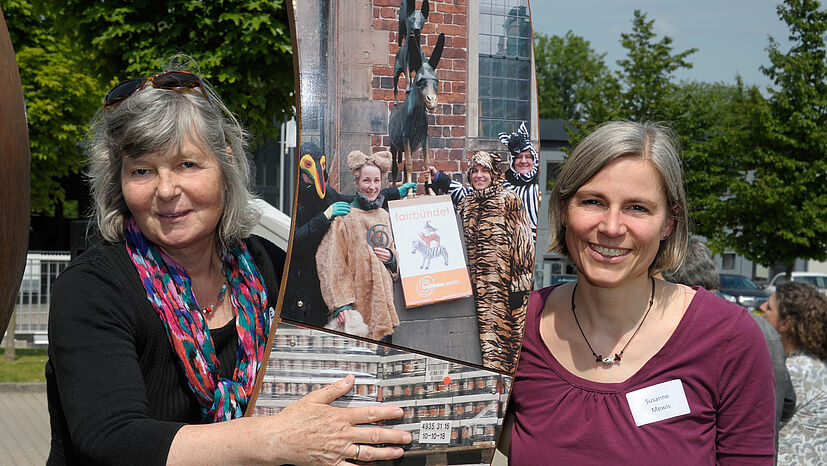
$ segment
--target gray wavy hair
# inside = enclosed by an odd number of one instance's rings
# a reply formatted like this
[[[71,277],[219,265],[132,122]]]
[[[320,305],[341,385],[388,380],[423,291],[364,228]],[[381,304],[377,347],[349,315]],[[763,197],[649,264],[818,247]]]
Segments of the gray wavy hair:
[[[183,91],[156,89],[150,85],[135,93],[115,107],[99,110],[92,123],[85,145],[87,160],[86,174],[90,182],[93,204],[90,218],[104,239],[114,242],[123,241],[125,234],[125,221],[132,216],[125,202],[121,186],[122,161],[124,157],[137,157],[154,152],[164,152],[178,148],[188,138],[217,159],[220,165],[225,192],[223,210],[216,232],[218,243],[225,244],[248,236],[261,215],[249,202],[255,198],[251,190],[252,177],[246,149],[250,136],[208,84],[202,79],[209,102],[199,90]]]
[[[603,124],[581,141],[565,162],[553,188],[549,203],[549,241],[547,251],[559,253],[570,256],[565,240],[565,227],[560,218],[566,202],[587,182],[608,164],[618,158],[626,156],[638,156],[653,163],[660,175],[665,189],[667,213],[674,221],[674,232],[665,240],[661,241],[657,254],[649,269],[650,276],[661,271],[680,267],[684,260],[689,236],[689,220],[677,137],[671,129],[661,123],[617,121]]]

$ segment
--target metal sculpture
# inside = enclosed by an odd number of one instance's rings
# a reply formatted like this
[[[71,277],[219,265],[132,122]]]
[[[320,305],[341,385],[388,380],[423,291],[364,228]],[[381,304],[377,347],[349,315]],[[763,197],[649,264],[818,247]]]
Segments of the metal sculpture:
[[[5,331],[14,308],[25,265],[28,240],[30,211],[30,165],[29,144],[22,89],[14,52],[3,15],[0,9],[0,196],[3,200],[0,204],[0,246],[0,331],[0,338]]]
[[[395,57],[393,87],[395,102],[397,98],[397,86],[400,75],[404,72],[406,79],[406,93],[411,90],[411,71],[419,69],[422,61],[420,36],[423,26],[429,15],[429,0],[423,0],[421,11],[416,11],[415,6],[416,0],[402,0],[399,11],[399,24],[397,40],[399,47]],[[419,49],[421,53],[409,56],[408,50],[413,47]]]
[[[419,47],[408,47],[409,63],[416,56],[420,57],[421,63],[412,80],[412,89],[408,91],[405,99],[402,103],[396,102],[391,110],[389,121],[390,147],[392,155],[392,179],[395,187],[398,170],[398,166],[404,158],[405,166],[405,176],[406,182],[411,182],[413,167],[412,152],[422,147],[426,169],[430,164],[430,151],[428,139],[428,128],[427,113],[435,111],[438,101],[437,92],[438,80],[435,69],[440,59],[444,46],[445,38],[441,32],[430,58],[426,60]]]

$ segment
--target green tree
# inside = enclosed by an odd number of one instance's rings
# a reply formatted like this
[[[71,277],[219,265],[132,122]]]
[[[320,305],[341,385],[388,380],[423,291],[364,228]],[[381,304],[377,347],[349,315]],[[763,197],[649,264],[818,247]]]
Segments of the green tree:
[[[569,31],[562,37],[556,35],[548,36],[541,33],[534,33],[534,49],[538,90],[539,113],[541,118],[569,120],[582,120],[588,117],[591,110],[603,106],[605,90],[617,87],[617,83],[604,62],[605,53],[599,54],[594,51],[587,40]]]
[[[84,162],[82,151],[78,145],[98,104],[104,88],[96,79],[85,74],[85,68],[89,58],[81,45],[54,34],[54,17],[37,13],[32,2],[28,0],[4,0],[2,7],[12,43],[14,47],[26,104],[31,154],[31,209],[33,213],[51,214],[64,203],[65,193],[58,180],[81,170]]]
[[[225,0],[221,1],[169,0],[162,2],[146,0],[118,0],[92,3],[87,0],[67,0],[56,5],[41,0],[61,21],[63,33],[89,49],[94,57],[89,72],[112,84],[123,79],[145,76],[158,72],[172,55],[181,52],[191,57],[200,66],[200,72],[216,89],[231,110],[238,115],[255,136],[274,136],[278,132],[273,121],[280,121],[291,115],[294,104],[292,53],[289,25],[284,0]]]
[[[626,58],[617,61],[619,68],[612,79],[584,93],[593,97],[590,101],[586,120],[574,121],[569,131],[571,146],[575,146],[584,135],[589,133],[596,126],[607,121],[622,119],[638,121],[650,120],[654,121],[673,120],[673,114],[681,109],[674,101],[678,87],[673,81],[674,72],[681,68],[691,68],[692,64],[685,59],[698,49],[693,48],[679,53],[673,52],[672,39],[666,36],[655,42],[656,36],[653,30],[654,20],[647,21],[645,13],[635,9],[632,21],[632,32],[622,33],[620,41],[626,51]]]
[[[671,97],[676,88],[673,79],[674,71],[683,68],[692,68],[692,64],[685,59],[698,50],[694,47],[679,53],[673,53],[672,39],[666,35],[659,42],[654,42],[656,35],[653,30],[654,20],[647,21],[646,14],[635,9],[631,33],[622,33],[620,43],[627,51],[626,58],[616,61],[620,68],[619,77],[624,86],[621,95],[621,108],[617,109],[618,116],[638,121],[668,119],[671,108]]]
[[[79,146],[94,112],[102,103],[103,94],[115,83],[123,79],[159,72],[173,54],[184,53],[193,58],[200,67],[200,72],[211,82],[233,112],[237,114],[258,140],[277,133],[274,123],[291,115],[294,103],[291,43],[284,0],[225,0],[221,2],[204,2],[192,0],[91,2],[76,0],[55,3],[42,0],[0,0],[15,50],[26,100],[32,156],[32,213],[58,214],[66,196],[60,182],[66,177],[77,176],[85,161]]]
[[[725,228],[713,236],[716,241],[763,265],[784,264],[789,275],[796,258],[823,260],[827,257],[827,15],[816,0],[786,0],[777,7],[778,15],[789,27],[791,48],[785,53],[771,37],[767,49],[771,64],[761,70],[774,81],[766,100],[756,88],[750,89],[741,109],[740,132],[730,150],[740,151],[740,178],[730,185],[731,195],[713,208],[719,211]]]

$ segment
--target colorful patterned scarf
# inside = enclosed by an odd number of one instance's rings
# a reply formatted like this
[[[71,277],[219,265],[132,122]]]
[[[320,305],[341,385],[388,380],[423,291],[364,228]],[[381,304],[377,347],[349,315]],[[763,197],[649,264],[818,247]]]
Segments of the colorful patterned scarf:
[[[188,272],[143,236],[134,220],[127,220],[126,246],[146,291],[147,297],[164,324],[171,344],[179,359],[180,366],[201,407],[204,422],[219,422],[243,416],[260,365],[263,360],[270,323],[266,293],[262,278],[243,241],[239,241],[225,250],[223,271],[229,285],[232,305],[237,315],[238,349],[235,369],[231,380],[220,377],[219,362],[208,327],[194,296]]]

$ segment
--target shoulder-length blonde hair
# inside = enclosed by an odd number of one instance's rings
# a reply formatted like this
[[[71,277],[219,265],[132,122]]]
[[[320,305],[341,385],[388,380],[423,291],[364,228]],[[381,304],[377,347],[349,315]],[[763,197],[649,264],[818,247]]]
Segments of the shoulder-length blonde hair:
[[[578,190],[604,167],[615,159],[626,156],[637,156],[651,162],[660,174],[665,191],[667,203],[667,213],[674,221],[673,233],[661,243],[655,259],[648,269],[651,276],[661,271],[678,267],[683,263],[689,236],[689,220],[677,137],[671,129],[661,123],[618,121],[603,124],[581,141],[565,162],[553,188],[549,203],[549,241],[547,251],[570,255],[565,240],[565,227],[560,217],[566,203]]]

